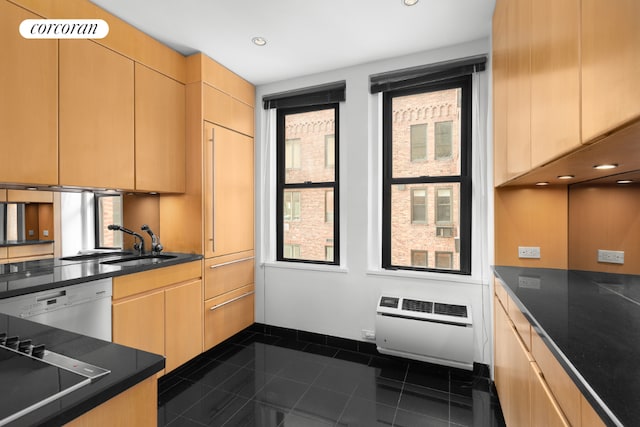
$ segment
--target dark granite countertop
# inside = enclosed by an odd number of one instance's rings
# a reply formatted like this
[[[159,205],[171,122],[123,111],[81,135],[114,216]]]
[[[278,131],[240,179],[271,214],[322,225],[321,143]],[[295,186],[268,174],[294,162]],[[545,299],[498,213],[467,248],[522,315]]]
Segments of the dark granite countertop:
[[[4,240],[0,241],[0,247],[6,247],[21,246],[34,245],[39,244],[54,243],[54,240],[19,240],[21,241],[13,240]]]
[[[133,255],[106,255],[100,258],[88,259],[76,259],[68,260],[56,258],[4,264],[0,264],[0,299],[62,287],[99,279],[119,276],[203,259],[201,255],[180,253],[167,253],[163,252],[162,255],[176,256],[174,258],[164,259],[154,264],[133,263],[133,265],[107,264],[102,262],[125,258]]]
[[[640,276],[568,270],[495,266],[493,271],[506,286],[507,291],[594,408],[609,425],[640,426],[640,406],[637,401],[640,394]]]
[[[155,374],[164,368],[166,362],[162,356],[96,339],[11,316],[0,314],[0,332],[5,332],[10,336],[14,335],[32,339],[34,344],[45,344],[47,349],[84,362],[110,370],[109,374],[14,421],[11,426],[61,425],[66,423]],[[0,381],[3,385],[5,393],[11,393],[11,381],[15,379],[11,372],[0,370]],[[32,387],[36,389],[41,385],[24,383],[34,379],[27,373],[22,373],[20,387]],[[2,378],[6,375],[12,378]]]

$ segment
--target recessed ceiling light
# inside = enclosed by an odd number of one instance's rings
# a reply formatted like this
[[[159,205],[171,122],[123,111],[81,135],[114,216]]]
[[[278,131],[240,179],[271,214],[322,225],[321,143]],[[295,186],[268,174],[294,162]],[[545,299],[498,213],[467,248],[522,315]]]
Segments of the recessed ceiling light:
[[[633,182],[632,180],[619,180],[618,179],[617,184],[629,184]]]
[[[618,165],[616,164],[600,164],[598,165],[594,165],[593,167],[594,169],[603,170],[613,169],[618,167]]]
[[[412,6],[418,3],[419,0],[402,0],[402,3],[406,6]]]
[[[266,45],[267,41],[265,38],[261,37],[253,37],[252,40],[253,43],[258,46],[262,46]]]
[[[561,175],[556,178],[563,180],[567,180],[575,178],[575,176],[573,175]]]
[[[549,182],[538,182],[534,185],[539,186],[545,186],[549,185]]]

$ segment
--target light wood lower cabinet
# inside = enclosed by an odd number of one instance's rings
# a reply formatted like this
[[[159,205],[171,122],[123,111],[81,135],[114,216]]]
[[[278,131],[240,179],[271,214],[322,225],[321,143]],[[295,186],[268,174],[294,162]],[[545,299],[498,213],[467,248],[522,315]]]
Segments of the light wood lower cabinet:
[[[42,244],[12,246],[4,248],[0,248],[0,264],[11,262],[19,262],[51,258],[53,257],[54,249],[54,243],[44,243]]]
[[[217,258],[205,260],[205,289],[204,296],[205,300],[212,298],[244,286],[254,283],[254,255],[253,251],[249,251]]]
[[[113,342],[166,356],[165,374],[201,353],[203,335],[201,261],[193,262],[114,278],[113,289]]]
[[[204,342],[205,350],[211,348],[244,329],[254,323],[254,285],[251,284],[208,300],[204,302],[205,330],[205,335]]]
[[[566,418],[555,399],[542,375],[542,372],[537,364],[534,362],[530,364],[530,380],[531,408],[537,408],[531,411],[531,426],[560,427],[568,427],[571,425]]]
[[[153,427],[157,426],[157,380],[155,375],[154,375],[109,400],[77,418],[65,425],[71,427],[101,427],[122,426]]]

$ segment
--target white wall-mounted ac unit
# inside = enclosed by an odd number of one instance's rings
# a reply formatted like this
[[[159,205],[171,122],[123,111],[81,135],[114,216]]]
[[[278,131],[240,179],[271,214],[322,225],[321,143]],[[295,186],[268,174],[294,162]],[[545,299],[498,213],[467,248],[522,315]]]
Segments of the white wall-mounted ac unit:
[[[383,295],[378,302],[376,320],[376,341],[378,352],[469,370],[473,370],[473,344],[474,340],[473,325],[470,305],[421,300],[403,297]]]

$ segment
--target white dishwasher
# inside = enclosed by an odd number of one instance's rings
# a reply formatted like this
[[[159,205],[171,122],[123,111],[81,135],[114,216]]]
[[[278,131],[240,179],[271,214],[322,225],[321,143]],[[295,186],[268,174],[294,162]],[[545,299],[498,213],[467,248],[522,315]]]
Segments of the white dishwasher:
[[[12,297],[0,300],[0,313],[11,315],[61,329],[108,341],[112,341],[111,315],[112,278],[106,278],[54,289]]]

